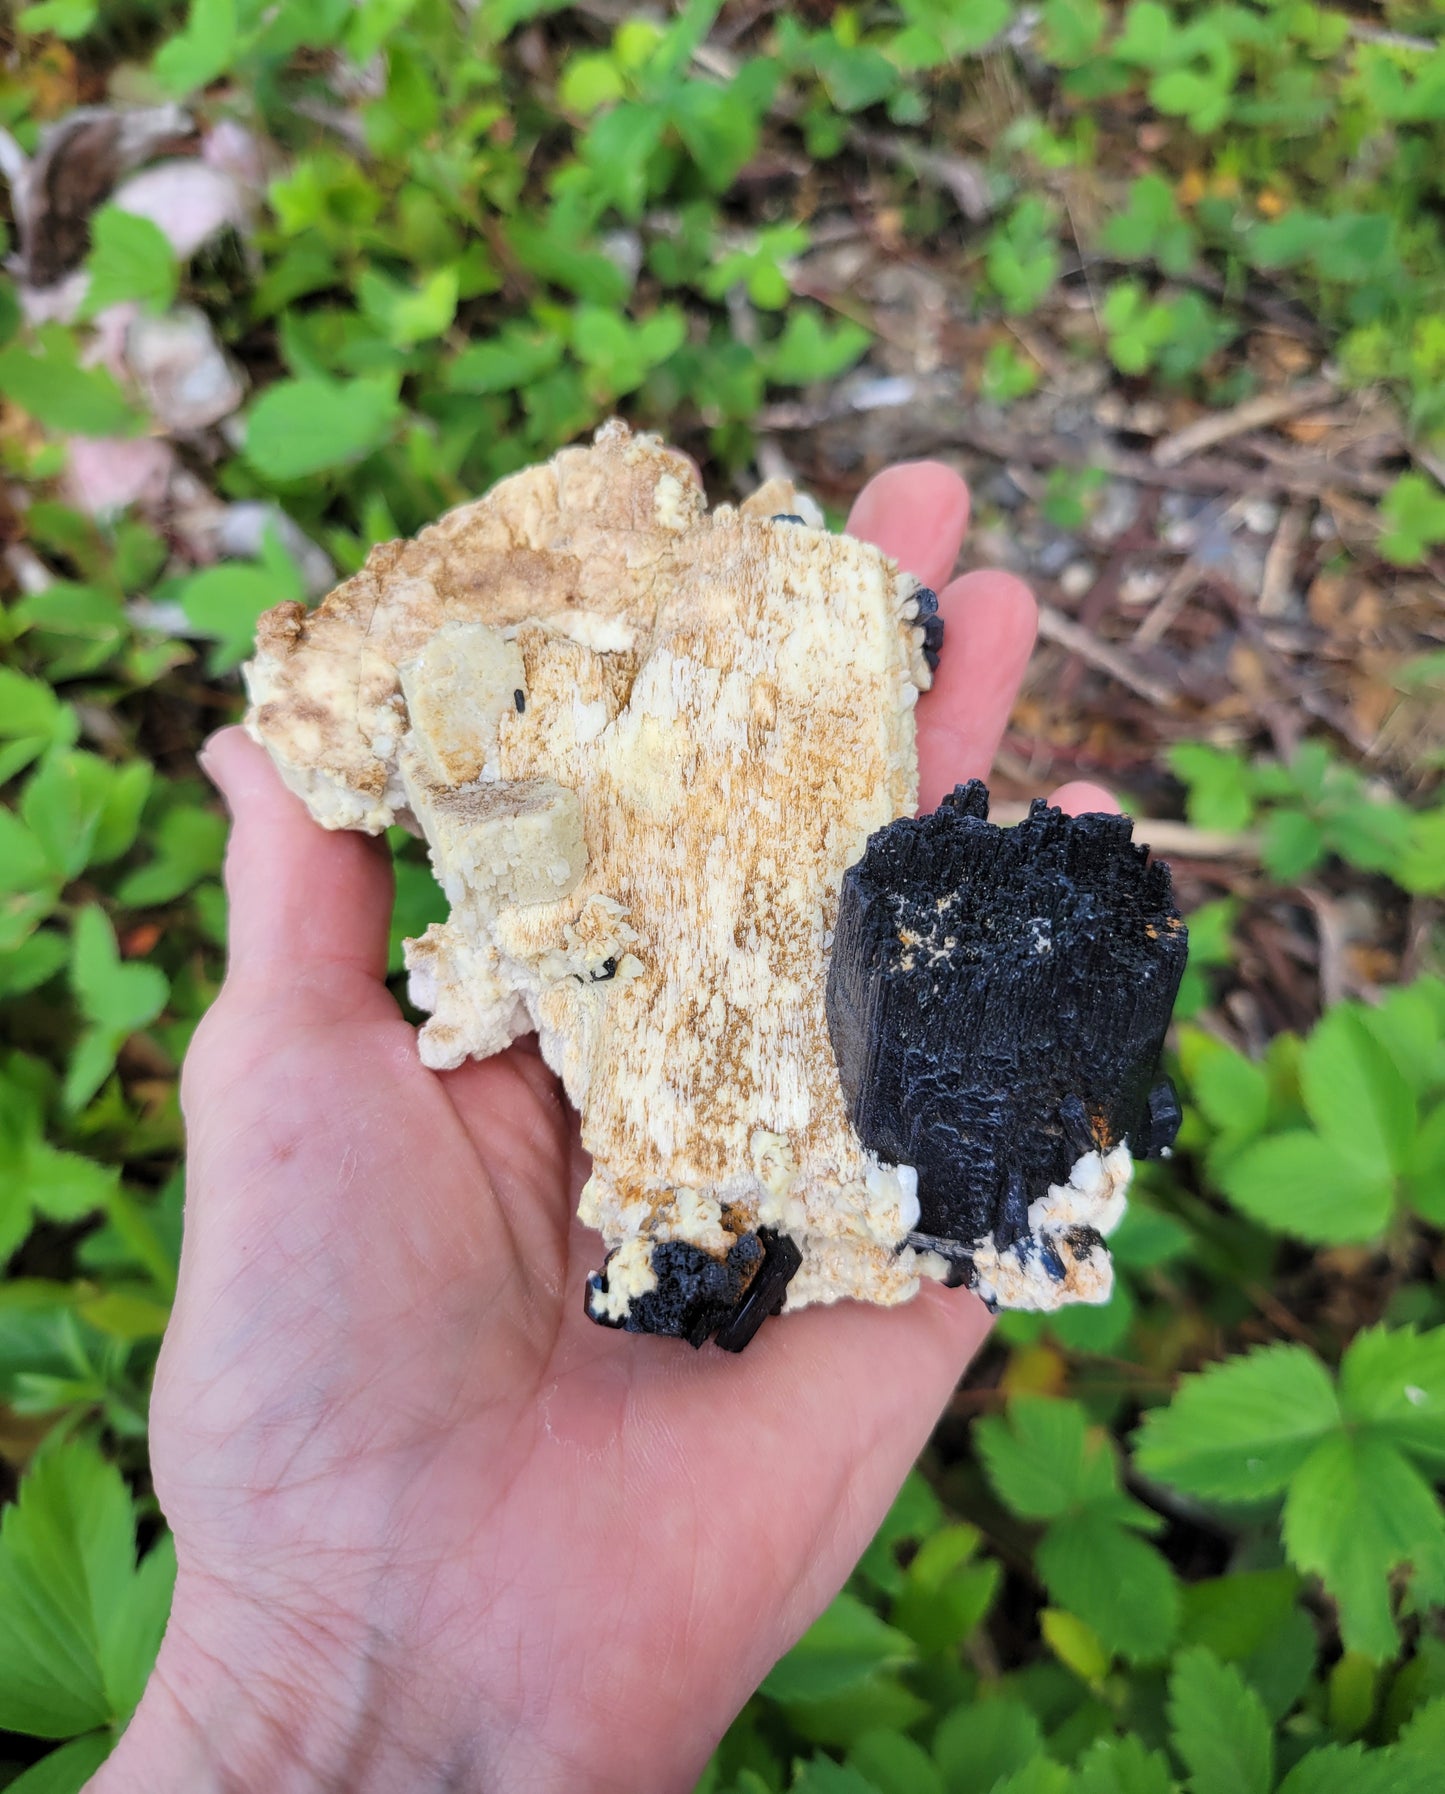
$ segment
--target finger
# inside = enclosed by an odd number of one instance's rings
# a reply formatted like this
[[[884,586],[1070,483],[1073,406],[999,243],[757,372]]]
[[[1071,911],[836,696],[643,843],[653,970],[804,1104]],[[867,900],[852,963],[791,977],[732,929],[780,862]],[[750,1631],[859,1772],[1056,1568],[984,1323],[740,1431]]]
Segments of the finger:
[[[203,749],[199,762],[225,798],[233,820],[224,869],[229,902],[229,978],[292,987],[315,972],[357,971],[380,983],[386,970],[393,886],[389,857],[380,843],[350,831],[326,831],[313,821],[300,799],[287,790],[265,752],[236,726],[215,734]]]
[[[973,777],[987,779],[1023,677],[1037,632],[1037,605],[1026,584],[1011,574],[999,571],[980,571],[964,575],[947,586],[939,598],[945,625],[943,644],[933,688],[920,699],[917,718],[920,771],[919,811],[928,813],[955,785]]]
[[[874,477],[864,488],[853,505],[846,527],[847,533],[880,548],[929,587],[937,588],[947,580],[958,558],[969,517],[970,501],[967,487],[960,475],[941,463],[924,461],[894,465]]]
[[[1108,790],[1094,783],[1085,781],[1072,781],[1058,788],[1049,796],[1048,803],[1072,816],[1094,813],[1119,813],[1120,805]]]

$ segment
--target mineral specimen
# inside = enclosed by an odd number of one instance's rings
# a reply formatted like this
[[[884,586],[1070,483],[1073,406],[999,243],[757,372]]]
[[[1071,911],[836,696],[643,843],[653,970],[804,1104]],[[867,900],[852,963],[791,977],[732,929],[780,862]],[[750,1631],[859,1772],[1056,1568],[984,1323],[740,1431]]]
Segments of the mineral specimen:
[[[1106,1300],[1112,1275],[1102,1239],[1122,1218],[1131,1154],[1154,1155],[1169,1148],[1180,1118],[1170,1085],[1156,1080],[1158,1055],[1186,958],[1186,933],[1173,904],[1168,869],[1131,841],[1132,824],[1120,815],[1070,817],[1039,802],[1015,829],[989,824],[987,791],[976,781],[956,789],[931,816],[897,821],[873,837],[863,858],[845,876],[828,977],[828,1020],[851,1119],[863,1144],[886,1161],[911,1164],[917,1173],[920,1219],[908,1242],[945,1260],[948,1280],[966,1282],[996,1306],[1049,1308],[1064,1300]]]
[[[853,1296],[899,1302],[918,1288],[915,1254],[901,1245],[918,1220],[912,1170],[876,1160],[849,1126],[825,1020],[826,955],[843,875],[874,831],[915,806],[914,705],[938,642],[932,597],[874,547],[826,532],[787,483],[771,482],[741,506],[706,510],[694,467],[682,456],[611,423],[592,445],[510,478],[408,542],[384,546],[314,611],[283,604],[263,618],[248,676],[251,729],[320,823],[375,832],[399,821],[424,833],[452,914],[406,948],[412,998],[431,1015],[418,1040],[424,1062],[440,1069],[498,1051],[531,1028],[577,1108],[594,1166],[579,1207],[613,1252],[587,1303],[595,1320],[700,1337],[725,1322],[738,1340],[773,1306]]]
[[[321,824],[377,832],[398,821],[424,834],[452,913],[405,949],[423,1062],[440,1070],[498,1051],[532,1028],[577,1108],[593,1167],[578,1208],[609,1250],[586,1290],[587,1313],[601,1324],[742,1348],[771,1312],[849,1296],[893,1304],[914,1295],[921,1275],[972,1279],[990,1299],[1037,1306],[1107,1294],[1107,1254],[1054,1280],[1022,1264],[1035,1225],[1038,1261],[1084,1263],[1084,1224],[1106,1228],[1128,1175],[1124,1136],[1140,1139],[1138,1106],[1168,1010],[1165,969],[1183,938],[1167,905],[1167,874],[1149,869],[1160,955],[1109,945],[1118,926],[1132,939],[1146,905],[1129,880],[1142,849],[1090,857],[1061,843],[1035,875],[1014,878],[1028,916],[1055,917],[1061,954],[1083,946],[1077,978],[1029,983],[1007,1030],[984,1019],[981,1050],[1003,1055],[1027,1101],[1001,1105],[990,1133],[944,1086],[985,1090],[947,995],[925,1004],[884,936],[887,905],[984,915],[976,897],[950,884],[922,896],[923,847],[903,849],[917,787],[913,705],[930,683],[943,635],[935,597],[874,547],[826,532],[815,509],[783,481],[709,513],[689,460],[613,422],[593,442],[507,480],[407,542],[384,546],[314,611],[282,604],[260,621],[247,724]],[[1072,1074],[1099,1050],[1089,1009],[1131,1030],[1115,1055],[1129,1070],[1117,1090]],[[941,958],[965,971],[957,1002],[969,1015],[1004,985],[949,943]],[[1147,985],[1148,1001],[1088,987],[1127,968]],[[937,1031],[936,1076],[923,1070],[929,1040],[906,1035],[925,1018]],[[1078,877],[1078,902],[1050,892],[1056,869]],[[1060,1065],[1058,1091],[1029,1043],[1040,1038]],[[1085,896],[1124,905],[1083,927]],[[1039,1199],[1079,1225],[1034,1223]],[[1001,909],[986,926],[1018,934]],[[927,874],[953,875],[948,851]]]

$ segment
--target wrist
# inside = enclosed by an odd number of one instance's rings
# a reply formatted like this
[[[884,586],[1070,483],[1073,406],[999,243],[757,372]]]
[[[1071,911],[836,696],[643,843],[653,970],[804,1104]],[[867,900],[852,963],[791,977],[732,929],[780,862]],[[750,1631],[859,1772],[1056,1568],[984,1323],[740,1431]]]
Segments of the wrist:
[[[302,1794],[345,1786],[349,1794],[419,1794],[444,1785],[449,1769],[444,1732],[424,1745],[403,1739],[390,1725],[391,1666],[363,1627],[348,1616],[302,1616],[273,1604],[239,1603],[229,1591],[182,1577],[178,1582],[166,1635],[144,1694],[116,1749],[90,1785],[89,1794],[224,1794],[263,1789],[269,1794]]]

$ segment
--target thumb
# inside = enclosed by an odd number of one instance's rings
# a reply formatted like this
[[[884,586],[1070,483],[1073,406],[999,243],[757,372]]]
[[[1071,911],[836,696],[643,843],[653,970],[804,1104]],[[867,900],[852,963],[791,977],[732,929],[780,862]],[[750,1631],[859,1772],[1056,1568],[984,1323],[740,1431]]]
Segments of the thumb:
[[[385,844],[354,832],[326,831],[312,819],[301,800],[286,788],[266,753],[238,727],[228,727],[210,738],[200,756],[201,767],[220,791],[233,817],[224,874],[230,909],[228,982],[286,990],[325,977],[359,973],[378,984],[385,977],[393,883]]]

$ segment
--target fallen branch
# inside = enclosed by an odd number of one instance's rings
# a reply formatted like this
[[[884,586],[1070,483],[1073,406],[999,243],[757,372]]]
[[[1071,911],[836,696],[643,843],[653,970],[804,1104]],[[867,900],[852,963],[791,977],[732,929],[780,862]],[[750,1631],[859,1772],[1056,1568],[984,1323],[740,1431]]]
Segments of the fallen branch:
[[[1153,462],[1162,467],[1174,466],[1200,451],[1254,430],[1289,419],[1335,398],[1337,390],[1332,381],[1320,378],[1288,390],[1256,395],[1226,411],[1208,414],[1155,443],[1152,452]]]
[[[1130,656],[1106,643],[1050,605],[1041,603],[1039,614],[1039,632],[1041,636],[1066,648],[1161,709],[1172,710],[1179,704],[1179,694],[1154,679],[1134,663]]]

